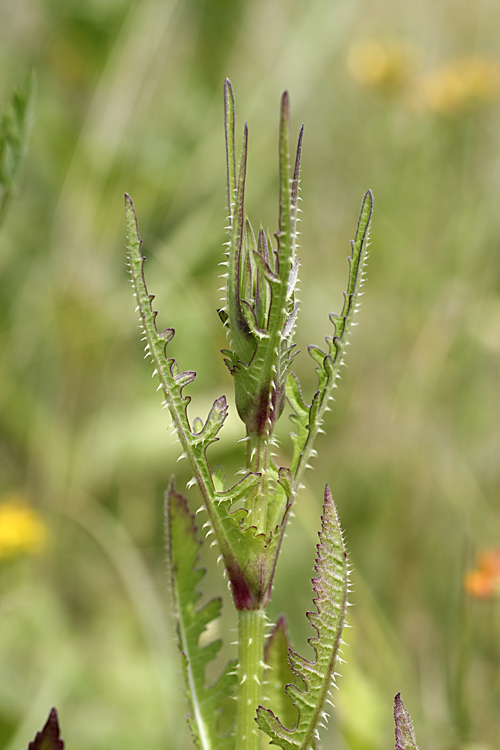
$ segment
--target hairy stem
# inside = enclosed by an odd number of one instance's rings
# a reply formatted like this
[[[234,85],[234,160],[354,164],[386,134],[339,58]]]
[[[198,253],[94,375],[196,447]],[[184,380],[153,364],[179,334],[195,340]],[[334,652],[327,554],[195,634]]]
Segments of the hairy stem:
[[[248,436],[248,447],[247,466],[248,470],[261,475],[261,480],[254,490],[249,510],[249,525],[255,526],[259,532],[265,533],[267,518],[268,472],[269,450],[269,438],[267,434],[261,435],[253,434]]]
[[[257,708],[262,701],[263,669],[265,611],[260,609],[257,610],[244,610],[239,612],[238,629],[238,678],[236,742],[236,750],[260,750],[262,735],[255,720]]]

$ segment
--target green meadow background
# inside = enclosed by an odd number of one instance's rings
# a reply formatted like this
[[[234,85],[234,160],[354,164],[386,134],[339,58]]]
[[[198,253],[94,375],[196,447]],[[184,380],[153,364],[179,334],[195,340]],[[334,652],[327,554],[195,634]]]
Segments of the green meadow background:
[[[364,191],[371,187],[375,197],[371,255],[362,307],[335,404],[291,526],[279,565],[269,616],[287,611],[294,648],[311,657],[305,611],[311,607],[311,578],[324,484],[328,482],[338,505],[354,571],[345,660],[323,750],[385,750],[393,746],[392,702],[400,689],[424,750],[494,750],[500,740],[500,600],[486,591],[481,599],[464,591],[463,580],[481,552],[500,547],[500,4],[495,0],[136,0],[2,0],[0,7],[0,101],[2,108],[32,68],[36,81],[29,148],[0,238],[0,506],[28,508],[45,532],[39,544],[3,547],[0,527],[0,746],[5,750],[23,750],[56,704],[68,750],[187,750],[191,746],[169,599],[164,547],[163,494],[173,471],[181,489],[191,477],[181,462],[143,352],[125,262],[123,193],[131,193],[138,213],[150,290],[156,295],[160,324],[178,331],[170,350],[182,368],[197,370],[189,413],[205,415],[213,400],[224,392],[230,400],[229,420],[209,457],[231,476],[244,462],[230,376],[218,351],[227,344],[217,313],[226,210],[222,90],[227,75],[235,89],[238,133],[247,119],[250,129],[247,210],[252,222],[276,230],[278,190],[277,139],[280,94],[290,90],[293,134],[305,123],[302,181],[301,299],[296,370],[310,399],[316,378],[306,347],[332,332],[327,313],[341,309],[349,249]],[[220,567],[205,577],[205,596],[223,594],[226,604],[219,631],[226,643],[219,663],[234,655],[235,622]],[[280,425],[282,462],[289,453],[287,416]],[[204,561],[214,566],[215,550],[205,550]],[[193,511],[199,502],[194,489],[188,492]]]

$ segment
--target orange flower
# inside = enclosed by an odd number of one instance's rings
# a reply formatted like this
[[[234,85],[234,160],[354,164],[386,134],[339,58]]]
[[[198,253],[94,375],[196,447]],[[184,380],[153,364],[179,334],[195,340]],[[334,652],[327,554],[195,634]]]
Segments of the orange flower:
[[[464,587],[467,593],[472,596],[479,599],[490,599],[496,595],[500,595],[500,549],[485,551],[478,555],[478,564],[477,568],[467,573],[464,578]]]

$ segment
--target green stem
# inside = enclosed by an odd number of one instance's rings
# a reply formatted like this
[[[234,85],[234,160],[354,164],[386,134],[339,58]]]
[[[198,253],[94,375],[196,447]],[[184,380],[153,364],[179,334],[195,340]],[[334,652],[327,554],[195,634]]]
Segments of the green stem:
[[[244,610],[239,612],[238,629],[238,659],[239,663],[238,672],[237,716],[236,737],[236,750],[260,750],[262,737],[255,720],[257,707],[262,703],[262,690],[264,663],[264,636],[265,610]]]
[[[254,435],[249,435],[248,448],[247,467],[249,471],[261,474],[261,479],[254,491],[250,507],[249,520],[249,525],[255,525],[260,533],[265,533],[266,529],[267,513],[268,473],[269,445],[269,438],[267,434],[262,436]]]

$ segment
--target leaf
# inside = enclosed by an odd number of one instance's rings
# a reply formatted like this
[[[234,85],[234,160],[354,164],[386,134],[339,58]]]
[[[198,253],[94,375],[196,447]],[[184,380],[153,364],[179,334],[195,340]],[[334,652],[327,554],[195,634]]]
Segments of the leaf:
[[[215,658],[223,643],[219,639],[201,648],[198,640],[209,624],[219,617],[222,604],[221,598],[213,599],[196,611],[195,606],[201,595],[196,588],[205,573],[198,565],[198,555],[201,544],[196,538],[196,527],[185,498],[175,491],[171,482],[167,493],[166,504],[169,560],[180,650],[182,654],[186,691],[191,711],[188,722],[198,747],[202,750],[232,750],[235,741],[229,737],[221,738],[217,731],[217,723],[221,713],[220,704],[231,695],[236,684],[235,663],[229,663],[217,681],[210,687],[205,686],[205,668]]]
[[[265,700],[271,705],[274,712],[280,715],[285,726],[292,726],[297,723],[298,714],[291,701],[284,691],[285,686],[294,682],[295,678],[288,659],[288,652],[290,647],[285,615],[280,615],[270,634],[265,646],[265,662],[266,666],[264,688]]]
[[[242,310],[241,288],[243,271],[242,266],[245,229],[244,204],[248,145],[248,128],[245,124],[239,169],[237,178],[235,204],[231,219],[231,231],[229,244],[228,261],[227,302],[228,324],[232,344],[238,357],[243,363],[248,364],[251,360],[255,351],[255,341]]]
[[[284,750],[308,750],[318,737],[318,726],[325,715],[324,708],[335,673],[334,669],[338,654],[344,624],[348,586],[348,574],[347,557],[335,507],[328,487],[326,485],[322,519],[322,529],[319,535],[320,541],[317,547],[316,571],[317,575],[312,581],[315,594],[314,602],[317,611],[306,614],[318,634],[308,641],[316,653],[316,661],[310,662],[289,649],[288,654],[292,669],[299,681],[303,680],[303,688],[297,684],[288,685],[285,691],[299,712],[298,723],[290,729],[269,709],[259,706],[257,713],[257,724],[271,739],[271,743],[279,746]]]
[[[57,712],[55,708],[52,708],[50,712],[47,720],[41,732],[37,732],[34,740],[29,742],[27,750],[64,750],[64,743],[60,736],[60,731]]]
[[[409,715],[402,701],[400,692],[395,696],[394,707],[395,733],[396,743],[395,750],[418,750],[411,720]]]
[[[192,428],[186,412],[191,398],[183,395],[183,388],[194,380],[195,373],[191,371],[180,372],[175,360],[166,358],[166,346],[172,341],[175,332],[170,327],[159,333],[156,324],[156,313],[152,308],[153,297],[148,292],[143,273],[144,259],[141,252],[141,243],[132,199],[127,195],[125,199],[127,220],[128,252],[133,287],[146,342],[146,351],[151,356],[165,395],[165,404],[169,409],[177,436],[193,472],[193,481],[198,485],[209,517],[209,524],[214,533],[230,579],[235,605],[240,609],[257,607],[269,593],[271,576],[275,566],[275,559],[279,546],[279,536],[271,534],[268,538],[252,529],[245,529],[239,524],[246,512],[241,510],[231,513],[231,506],[242,496],[241,489],[248,491],[260,481],[260,474],[249,472],[244,480],[225,492],[217,493],[206,455],[207,447],[215,441],[227,415],[227,403],[224,395],[215,401],[202,429],[197,419]]]
[[[303,130],[300,131],[293,174],[291,169],[289,147],[289,99],[287,91],[283,94],[281,102],[279,145],[280,187],[279,229],[275,236],[278,245],[271,264],[270,258],[271,246],[264,232],[260,230],[256,249],[254,235],[244,215],[244,203],[248,134],[248,130],[245,126],[239,170],[236,176],[234,156],[234,101],[230,84],[226,81],[225,96],[228,191],[234,182],[235,199],[230,206],[230,240],[228,244],[227,305],[225,309],[232,351],[223,350],[225,361],[234,377],[236,406],[240,417],[247,427],[247,432],[258,436],[269,435],[283,411],[285,400],[285,384],[291,360],[292,342],[297,308],[294,291],[298,268],[296,250],[299,177]]]
[[[294,490],[298,490],[303,474],[314,451],[313,447],[316,436],[321,429],[326,411],[338,378],[354,315],[359,306],[358,299],[363,282],[367,256],[370,223],[373,207],[373,197],[371,191],[367,191],[363,198],[355,238],[351,243],[351,254],[349,258],[349,270],[347,288],[344,294],[344,303],[341,315],[337,316],[332,313],[330,319],[334,326],[334,335],[325,337],[329,350],[325,352],[316,346],[310,346],[307,351],[317,364],[318,388],[310,407],[306,406],[302,399],[297,379],[288,377],[286,392],[294,413],[293,419],[295,430],[291,437],[294,447],[291,468],[294,475]]]
[[[125,201],[127,219],[128,255],[133,287],[146,344],[146,351],[151,357],[165,395],[165,404],[169,409],[175,430],[183,450],[182,457],[186,457],[193,472],[193,479],[199,488],[227,570],[232,582],[236,579],[241,589],[242,570],[247,560],[242,560],[240,543],[243,532],[239,525],[239,517],[230,513],[238,485],[223,494],[229,499],[223,504],[217,495],[206,455],[207,446],[218,440],[217,436],[227,416],[227,403],[224,395],[215,401],[202,429],[198,431],[199,421],[192,429],[187,414],[190,397],[182,395],[184,387],[193,381],[196,374],[192,371],[180,372],[175,360],[166,358],[166,347],[173,339],[175,332],[170,327],[159,333],[155,322],[157,314],[152,308],[153,296],[149,295],[143,274],[144,258],[141,252],[141,241],[132,200],[126,194]],[[259,475],[253,475],[253,482],[259,482]]]
[[[23,85],[14,92],[9,103],[0,117],[0,224],[4,217],[13,192],[26,147],[29,131],[30,112],[33,93],[33,76],[29,74]]]
[[[228,78],[226,78],[224,84],[225,135],[226,141],[227,186],[228,194],[228,209],[229,221],[231,222],[234,209],[234,205],[236,181],[235,141],[235,106],[234,97],[231,84]]]

